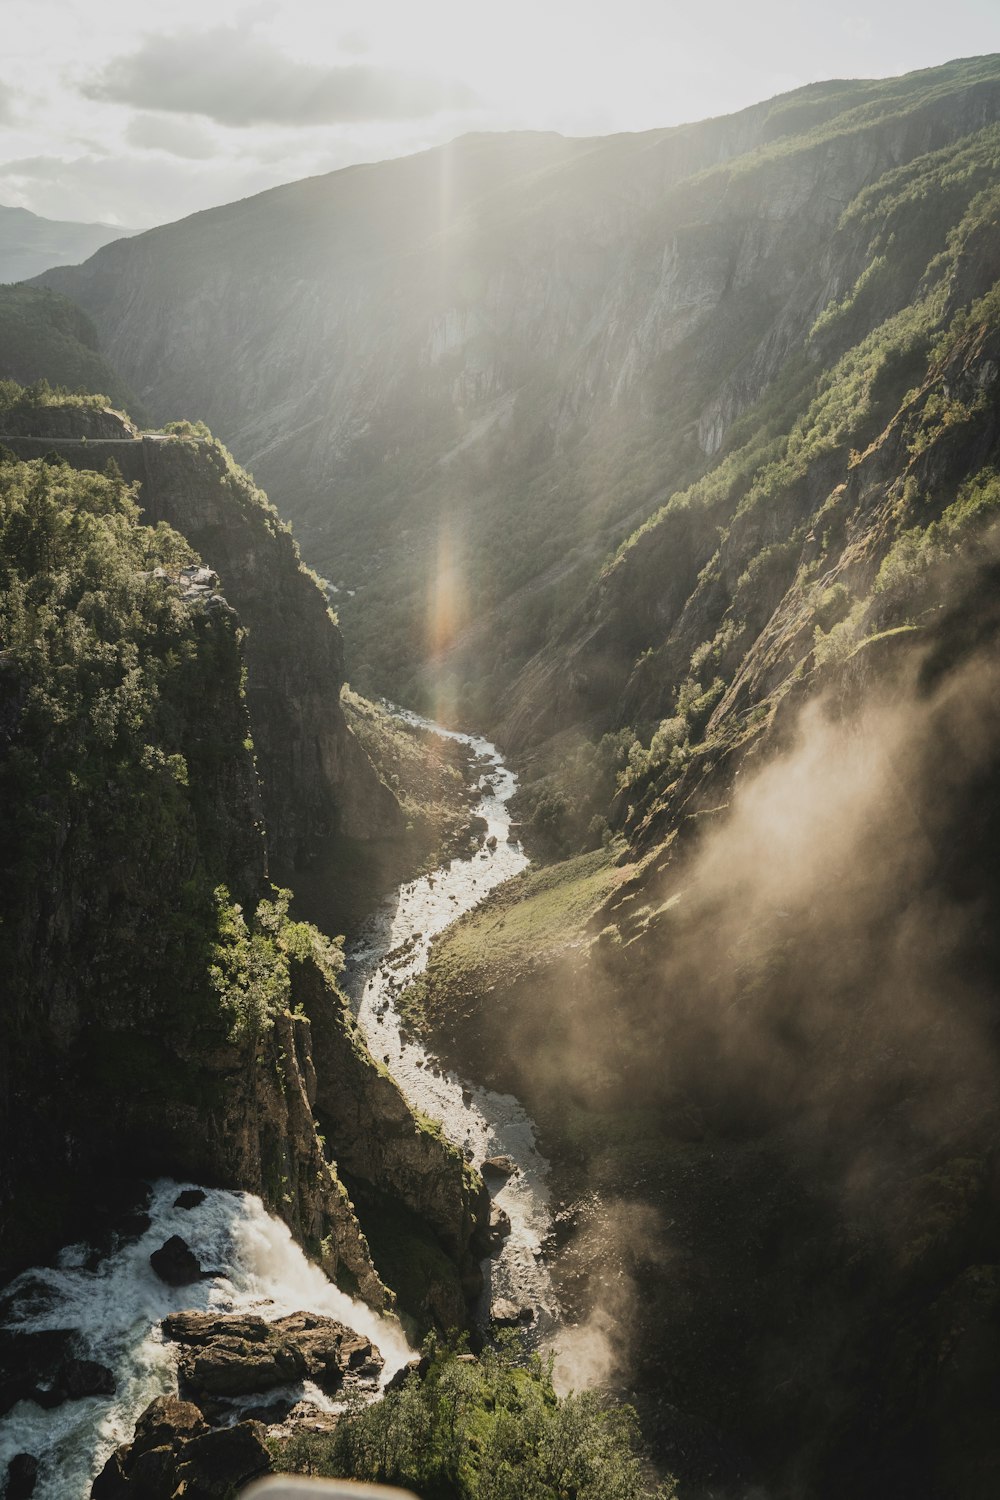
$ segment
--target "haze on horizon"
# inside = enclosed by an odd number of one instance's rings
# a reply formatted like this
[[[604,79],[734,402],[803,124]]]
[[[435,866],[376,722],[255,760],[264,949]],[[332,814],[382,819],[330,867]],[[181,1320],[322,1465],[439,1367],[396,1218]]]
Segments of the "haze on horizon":
[[[823,78],[889,76],[1000,48],[1000,23],[995,0],[955,0],[946,10],[930,0],[851,0],[843,10],[812,0],[719,1],[712,7],[660,0],[577,0],[569,23],[563,5],[509,0],[504,9],[460,0],[350,0],[328,7],[312,1],[181,0],[155,15],[123,0],[96,0],[84,9],[69,0],[4,0],[5,46],[0,76],[0,201],[50,218],[101,221],[142,228],[312,174],[417,151],[472,130],[536,129],[583,135],[650,129],[723,114]]]

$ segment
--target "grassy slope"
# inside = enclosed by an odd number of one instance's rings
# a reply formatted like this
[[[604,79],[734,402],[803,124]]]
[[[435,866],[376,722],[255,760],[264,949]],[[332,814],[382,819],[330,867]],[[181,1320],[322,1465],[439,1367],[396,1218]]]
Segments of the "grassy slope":
[[[101,392],[114,407],[131,411],[141,421],[143,414],[127,388],[100,351],[96,332],[90,319],[68,299],[56,293],[27,285],[0,286],[0,379],[10,379],[27,386],[43,380],[71,391]]]

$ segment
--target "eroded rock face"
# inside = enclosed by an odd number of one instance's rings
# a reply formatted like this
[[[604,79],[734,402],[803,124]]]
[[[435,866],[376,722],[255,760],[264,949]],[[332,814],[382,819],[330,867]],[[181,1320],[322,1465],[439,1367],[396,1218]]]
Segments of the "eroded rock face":
[[[253,1315],[214,1315],[210,1313],[184,1312],[170,1315],[163,1323],[164,1336],[184,1346],[177,1365],[182,1392],[205,1409],[211,1409],[216,1399],[251,1396],[309,1379],[330,1395],[340,1388],[348,1375],[369,1383],[376,1381],[383,1362],[378,1350],[368,1341],[334,1319],[302,1311],[271,1322]]]
[[[182,1237],[174,1234],[157,1250],[152,1253],[149,1258],[152,1268],[158,1277],[169,1286],[178,1287],[188,1285],[200,1280],[202,1272],[199,1261]]]
[[[155,1399],[139,1418],[132,1443],[120,1446],[111,1456],[91,1489],[92,1500],[116,1500],[122,1496],[145,1500],[168,1500],[177,1493],[195,1500],[221,1500],[252,1479],[271,1471],[271,1459],[264,1441],[264,1427],[257,1421],[244,1421],[227,1428],[211,1429],[196,1406],[172,1396]]]
[[[112,1372],[98,1362],[78,1357],[75,1333],[71,1330],[49,1330],[29,1332],[0,1328],[0,1416],[21,1400],[30,1400],[47,1410],[62,1405],[65,1401],[114,1394],[117,1385]]]
[[[359,1179],[398,1201],[426,1225],[457,1268],[455,1310],[459,1312],[464,1297],[459,1282],[465,1275],[470,1297],[478,1290],[478,1240],[489,1215],[489,1199],[483,1184],[456,1147],[418,1122],[395,1081],[374,1065],[343,1000],[321,983],[322,975],[308,965],[301,965],[293,978],[293,995],[309,1017],[316,1076],[315,1110],[328,1139],[336,1142],[338,1164],[351,1179]]]

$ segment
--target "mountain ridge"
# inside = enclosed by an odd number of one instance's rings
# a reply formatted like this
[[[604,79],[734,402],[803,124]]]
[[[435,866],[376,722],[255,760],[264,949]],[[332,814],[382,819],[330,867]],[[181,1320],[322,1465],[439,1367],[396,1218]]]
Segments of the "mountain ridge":
[[[828,304],[845,294],[846,270],[828,260],[829,243],[844,208],[889,173],[987,128],[1000,119],[1000,60],[959,61],[896,80],[813,86],[713,122],[598,140],[478,136],[410,157],[284,187],[105,249],[80,268],[51,272],[43,281],[77,300],[94,318],[106,352],[158,419],[194,407],[260,477],[295,524],[307,557],[341,589],[338,601],[358,680],[496,725],[522,666],[564,616],[566,596],[585,584],[639,516],[715,462],[734,423],[765,394]],[[454,598],[449,639],[429,639],[426,621],[443,547],[450,552]],[[543,575],[573,545],[581,566],[519,619],[512,604],[521,586]]]

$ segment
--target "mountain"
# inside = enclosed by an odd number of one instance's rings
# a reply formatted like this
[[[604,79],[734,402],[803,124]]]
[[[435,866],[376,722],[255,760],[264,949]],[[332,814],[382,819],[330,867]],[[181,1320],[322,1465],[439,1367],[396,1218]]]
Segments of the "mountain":
[[[110,356],[155,412],[195,399],[304,525],[305,551],[338,586],[346,645],[371,679],[493,728],[522,771],[519,817],[537,863],[436,939],[426,974],[406,997],[407,1014],[445,1061],[526,1101],[552,1164],[557,1281],[572,1375],[596,1370],[637,1403],[656,1463],[689,1496],[989,1500],[1000,1481],[995,1412],[1000,1383],[1000,1033],[998,948],[1000,427],[1000,58],[962,60],[898,80],[818,84],[721,121],[594,142],[546,136],[469,137],[443,150],[294,185],[139,237],[44,279],[87,309]]]
[[[0,205],[0,282],[9,283],[25,280],[51,267],[72,264],[110,242],[131,232],[118,226],[70,221],[49,220],[22,208]]]
[[[68,299],[40,288],[18,285],[0,287],[0,380],[10,380],[23,387],[42,381],[72,391],[101,392],[116,406],[125,407],[141,418],[142,410],[100,351],[96,331],[87,316]]]
[[[337,1282],[381,1308],[393,1302],[343,1185],[343,1172],[406,1221],[397,1241],[435,1274],[413,1316],[447,1329],[466,1320],[465,1292],[477,1269],[468,1243],[483,1212],[481,1187],[460,1153],[414,1114],[386,1070],[373,1062],[339,987],[340,945],[287,913],[291,892],[273,886],[343,831],[356,842],[399,838],[401,809],[348,727],[339,704],[341,640],[317,582],[301,566],[292,538],[261,494],[205,432],[143,436],[96,398],[53,398],[25,392],[0,413],[5,442],[0,457],[0,796],[6,833],[0,864],[0,949],[5,976],[0,1104],[6,1150],[0,1177],[0,1273],[5,1279],[87,1229],[122,1177],[171,1173],[257,1192]]]
[[[891,287],[914,238],[898,231],[898,211],[920,216],[935,199],[925,169],[873,203],[887,251],[831,313],[849,350],[812,385],[807,370],[752,425],[721,466],[650,518],[579,603],[563,636],[531,664],[527,740],[537,731],[522,808],[529,835],[551,863],[515,881],[437,942],[420,996],[427,1027],[446,1059],[524,1097],[540,1125],[572,1243],[560,1267],[562,1292],[606,1370],[636,1396],[661,1459],[693,1494],[742,1494],[751,1482],[776,1495],[989,1497],[1000,1472],[991,1411],[1000,1383],[993,1333],[1000,1318],[1000,1196],[995,1166],[1000,1116],[996,837],[1000,809],[997,586],[1000,555],[1000,180],[994,168],[908,304],[855,344],[872,287]],[[953,182],[953,160],[934,163]]]
[[[1000,60],[964,60],[896,80],[817,84],[717,121],[630,136],[570,141],[551,135],[472,136],[415,157],[347,170],[274,190],[101,249],[85,266],[48,272],[45,284],[70,296],[93,318],[106,353],[157,419],[199,412],[259,476],[297,527],[307,557],[334,582],[356,677],[498,725],[522,694],[517,674],[555,632],[621,541],[671,496],[725,457],[737,422],[801,359],[814,375],[842,352],[836,338],[812,336],[817,320],[855,286],[876,230],[863,205],[893,191],[893,176],[975,140],[986,154],[1000,113]],[[944,185],[890,287],[874,273],[865,300],[870,326],[909,299],[988,169],[980,162]]]

